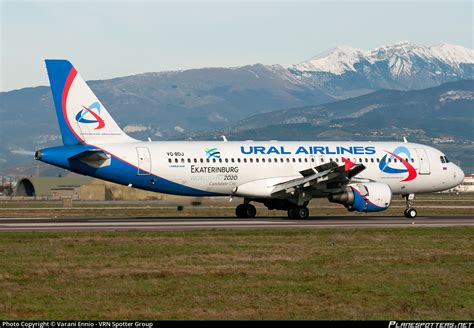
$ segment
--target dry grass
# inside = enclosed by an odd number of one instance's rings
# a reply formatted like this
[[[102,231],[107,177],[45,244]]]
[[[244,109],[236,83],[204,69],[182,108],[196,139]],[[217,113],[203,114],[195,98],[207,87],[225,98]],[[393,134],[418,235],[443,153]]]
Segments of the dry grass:
[[[75,233],[4,233],[0,235],[0,318],[7,319],[233,319],[473,319],[474,312],[474,228],[456,228],[373,229],[343,230],[274,230],[230,231]]]

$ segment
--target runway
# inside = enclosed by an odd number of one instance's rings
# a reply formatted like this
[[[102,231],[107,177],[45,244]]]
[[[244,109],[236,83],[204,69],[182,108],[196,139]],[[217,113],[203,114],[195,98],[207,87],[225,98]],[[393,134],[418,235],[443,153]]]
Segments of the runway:
[[[237,229],[284,228],[288,229],[297,228],[309,229],[334,228],[378,228],[401,227],[428,227],[474,226],[474,217],[470,216],[448,217],[419,217],[415,219],[409,219],[402,217],[374,217],[326,216],[322,217],[312,217],[306,220],[293,220],[271,217],[264,217],[251,219],[219,218],[196,217],[188,218],[173,218],[169,217],[151,218],[142,217],[128,218],[60,218],[55,219],[47,218],[0,218],[0,232],[43,231],[113,231],[136,230],[181,230],[204,229]]]

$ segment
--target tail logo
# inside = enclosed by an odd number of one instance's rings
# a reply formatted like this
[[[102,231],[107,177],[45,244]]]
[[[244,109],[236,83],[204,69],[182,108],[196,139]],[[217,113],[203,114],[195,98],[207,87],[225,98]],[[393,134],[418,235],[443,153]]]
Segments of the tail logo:
[[[401,146],[396,148],[393,152],[386,151],[390,156],[387,161],[387,154],[383,156],[381,160],[379,165],[379,169],[383,172],[391,174],[395,174],[408,173],[408,176],[400,182],[405,182],[410,181],[416,178],[417,173],[414,167],[406,160],[399,156],[399,154],[403,154],[407,156],[408,160],[412,159],[409,149],[403,146]],[[400,161],[405,167],[405,169],[395,168],[388,165],[394,158]]]
[[[212,148],[210,149],[205,149],[206,156],[208,159],[212,158],[216,158],[218,159],[222,156],[217,148]]]
[[[76,117],[75,117],[77,122],[87,124],[97,123],[98,125],[94,128],[95,130],[102,129],[105,125],[105,123],[103,119],[99,116],[101,109],[100,103],[98,102],[94,102],[88,107],[84,106],[83,105],[81,110],[77,113]]]

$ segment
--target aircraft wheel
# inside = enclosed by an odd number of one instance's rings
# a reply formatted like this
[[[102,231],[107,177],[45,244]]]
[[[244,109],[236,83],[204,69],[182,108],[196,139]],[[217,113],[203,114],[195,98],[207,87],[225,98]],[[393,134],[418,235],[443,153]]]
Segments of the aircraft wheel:
[[[235,212],[237,217],[240,218],[244,218],[246,217],[245,214],[246,216],[245,212],[246,206],[247,205],[241,204],[236,207],[236,211]]]
[[[287,213],[288,213],[288,218],[291,219],[295,219],[297,218],[296,209],[294,208],[290,208]]]
[[[288,210],[288,217],[291,219],[307,219],[309,216],[309,212],[308,208],[304,206],[299,206],[301,207],[292,208]]]
[[[417,216],[417,211],[415,209],[411,208],[407,209],[406,209],[404,213],[405,217],[413,219],[414,218]]]
[[[309,216],[309,211],[307,207],[303,206],[297,208],[297,214],[299,219],[307,219]]]
[[[246,207],[246,209],[245,213],[247,218],[254,218],[256,215],[256,210],[255,206],[254,206],[250,204],[249,203]]]
[[[241,204],[236,207],[236,216],[239,218],[252,218],[256,216],[256,210],[255,206],[248,204]]]

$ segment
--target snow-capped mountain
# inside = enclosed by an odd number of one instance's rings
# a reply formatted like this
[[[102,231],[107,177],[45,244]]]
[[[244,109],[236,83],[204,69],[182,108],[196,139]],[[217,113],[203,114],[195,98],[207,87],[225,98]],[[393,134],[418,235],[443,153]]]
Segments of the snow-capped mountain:
[[[443,44],[429,46],[417,45],[406,41],[380,47],[369,51],[365,51],[347,46],[337,47],[301,63],[287,66],[288,70],[307,83],[333,96],[347,97],[349,91],[351,95],[363,94],[373,90],[384,89],[397,89],[402,90],[417,89],[435,86],[445,82],[474,78],[474,50],[457,45]]]
[[[300,71],[319,72],[327,72],[335,74],[341,74],[347,71],[356,71],[354,64],[361,60],[364,56],[364,52],[361,50],[347,46],[338,46],[320,54],[319,54],[312,58],[299,64],[297,64],[289,67]]]

